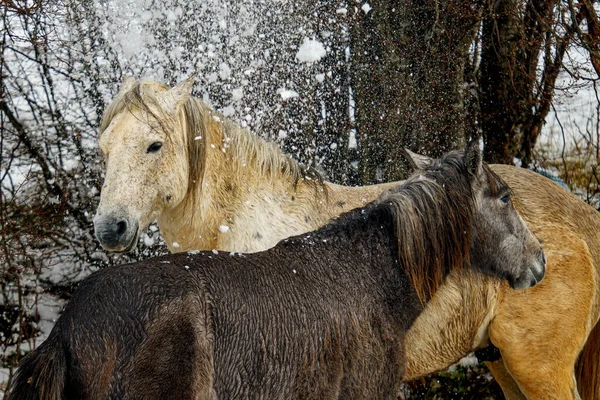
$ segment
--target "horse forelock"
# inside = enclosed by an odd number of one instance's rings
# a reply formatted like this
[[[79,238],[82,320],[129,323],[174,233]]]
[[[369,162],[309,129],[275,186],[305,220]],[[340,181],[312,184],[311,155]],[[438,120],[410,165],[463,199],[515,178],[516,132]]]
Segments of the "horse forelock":
[[[102,118],[98,134],[102,135],[114,117],[126,110],[134,115],[134,111],[141,111],[153,117],[156,123],[160,124],[163,129],[168,130],[167,126],[162,124],[173,122],[173,118],[161,109],[156,95],[157,89],[166,90],[165,86],[157,84],[153,82],[136,82],[130,89],[125,92],[120,92],[117,96],[105,110]]]
[[[423,302],[428,301],[443,282],[446,275],[452,270],[461,269],[470,262],[470,249],[473,226],[473,198],[470,181],[463,163],[458,159],[452,158],[436,165],[433,169],[412,177],[396,191],[383,197],[380,204],[387,204],[391,207],[396,223],[396,233],[398,245],[398,258],[400,265],[411,280],[419,299]]]
[[[490,191],[492,196],[498,196],[504,192],[510,192],[510,188],[508,186],[496,173],[491,170],[487,164],[484,164],[484,172],[486,176],[489,186]]]
[[[181,114],[183,117],[181,124],[185,136],[188,149],[189,180],[188,189],[188,195],[193,195],[197,192],[196,188],[201,184],[203,180],[202,176],[205,165],[208,138],[209,134],[206,119],[209,113],[204,109],[204,105],[197,99],[190,97],[183,107]]]

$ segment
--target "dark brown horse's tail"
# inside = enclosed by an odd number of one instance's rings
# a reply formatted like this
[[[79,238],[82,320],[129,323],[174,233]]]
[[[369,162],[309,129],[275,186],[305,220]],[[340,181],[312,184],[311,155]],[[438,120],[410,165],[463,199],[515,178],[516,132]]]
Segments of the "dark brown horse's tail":
[[[592,330],[582,351],[576,366],[576,377],[578,384],[578,390],[581,396],[582,400],[600,400],[600,322]]]
[[[24,357],[11,383],[8,395],[4,400],[62,400],[65,386],[66,376],[66,363],[65,354],[59,341],[58,334],[50,337],[39,347]]]

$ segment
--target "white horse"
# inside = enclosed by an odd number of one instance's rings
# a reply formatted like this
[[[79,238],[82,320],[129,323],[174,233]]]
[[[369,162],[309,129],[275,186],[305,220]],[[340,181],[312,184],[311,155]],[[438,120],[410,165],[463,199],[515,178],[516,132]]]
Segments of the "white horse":
[[[270,248],[283,238],[313,230],[339,214],[372,201],[388,186],[346,187],[322,181],[317,173],[300,165],[281,151],[277,146],[266,142],[216,113],[198,99],[189,96],[193,81],[189,79],[171,90],[154,82],[136,83],[132,80],[126,81],[119,95],[106,111],[100,131],[100,146],[106,158],[106,176],[100,203],[94,222],[97,237],[104,248],[113,251],[127,251],[136,246],[139,235],[155,218],[171,252],[199,249],[214,249],[245,252],[255,252]]]

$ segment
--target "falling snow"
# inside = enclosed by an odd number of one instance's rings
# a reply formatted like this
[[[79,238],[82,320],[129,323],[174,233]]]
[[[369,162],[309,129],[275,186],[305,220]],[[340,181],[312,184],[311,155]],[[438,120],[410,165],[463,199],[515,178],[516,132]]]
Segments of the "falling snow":
[[[302,62],[311,63],[316,62],[322,59],[326,54],[325,48],[323,44],[317,40],[305,38],[303,43],[300,47],[296,55],[297,59]]]
[[[297,97],[300,95],[295,91],[293,90],[283,89],[278,89],[278,92],[283,100],[286,100]]]

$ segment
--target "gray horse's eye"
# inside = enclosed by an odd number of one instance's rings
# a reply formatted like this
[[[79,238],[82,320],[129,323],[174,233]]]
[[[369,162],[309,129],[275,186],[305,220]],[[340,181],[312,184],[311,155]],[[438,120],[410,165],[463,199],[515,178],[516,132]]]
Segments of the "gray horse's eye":
[[[162,142],[154,142],[148,147],[147,152],[148,153],[153,153],[159,151],[163,144]]]
[[[510,197],[511,199],[510,193],[505,194],[500,200],[504,203],[507,204],[510,202]]]

